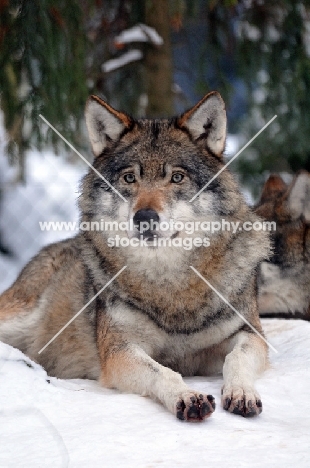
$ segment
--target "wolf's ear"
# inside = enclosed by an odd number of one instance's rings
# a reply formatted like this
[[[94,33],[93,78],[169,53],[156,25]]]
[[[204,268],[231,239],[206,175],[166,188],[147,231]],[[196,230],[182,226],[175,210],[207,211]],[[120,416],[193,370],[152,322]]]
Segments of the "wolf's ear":
[[[275,174],[276,175],[270,175],[265,184],[263,187],[261,196],[259,204],[260,203],[264,203],[264,202],[272,200],[279,196],[284,194],[287,189],[287,185],[280,176]]]
[[[108,104],[97,96],[91,95],[87,102],[85,111],[86,123],[92,148],[95,156],[100,155],[109,143],[117,140],[125,129],[130,127],[132,123],[131,117],[114,109]]]
[[[306,222],[310,222],[310,174],[305,171],[301,171],[296,177],[292,183],[288,196],[287,202],[292,216],[296,219],[303,215]]]
[[[197,105],[183,114],[178,120],[178,125],[182,128],[186,128],[192,136],[194,140],[204,140],[207,148],[209,148],[213,153],[219,157],[221,157],[225,147],[226,131],[226,116],[225,105],[223,100],[218,92],[211,92],[204,97]]]

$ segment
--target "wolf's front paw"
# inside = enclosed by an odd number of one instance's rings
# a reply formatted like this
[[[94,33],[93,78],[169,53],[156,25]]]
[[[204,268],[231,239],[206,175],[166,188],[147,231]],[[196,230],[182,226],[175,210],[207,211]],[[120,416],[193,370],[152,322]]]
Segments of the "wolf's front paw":
[[[213,412],[215,408],[215,403],[214,399],[212,395],[205,395],[192,392],[188,392],[182,394],[179,399],[176,406],[176,415],[178,419],[182,420],[193,421],[201,421],[209,417]]]
[[[222,389],[222,405],[224,409],[232,413],[240,415],[244,417],[252,417],[258,415],[262,412],[262,403],[259,395],[254,389],[250,388],[245,389],[239,386],[226,386],[224,385]]]

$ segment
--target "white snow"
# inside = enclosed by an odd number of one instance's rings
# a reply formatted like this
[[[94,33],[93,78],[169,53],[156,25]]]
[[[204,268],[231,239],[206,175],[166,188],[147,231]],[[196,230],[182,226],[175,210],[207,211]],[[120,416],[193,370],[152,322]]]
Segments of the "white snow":
[[[310,371],[310,324],[302,321],[263,320],[267,337],[280,353],[270,352],[271,368],[257,381],[257,387],[262,397],[264,408],[263,413],[256,419],[247,419],[226,413],[220,406],[221,377],[198,377],[185,379],[190,386],[203,392],[212,393],[217,400],[217,408],[211,418],[202,423],[188,423],[179,421],[159,404],[148,398],[101,388],[97,382],[82,380],[61,380],[47,376],[44,370],[19,351],[0,342],[0,438],[1,442],[0,467],[101,467],[149,468],[162,467],[199,467],[238,468],[242,467],[305,468],[310,466],[309,434],[310,430],[310,402],[309,393]]]
[[[137,49],[133,49],[129,51],[114,59],[111,59],[103,63],[101,67],[103,71],[107,73],[113,71],[134,61],[138,61],[138,60],[142,59],[143,55],[141,50]]]
[[[159,35],[155,29],[151,27],[141,23],[123,31],[118,35],[114,39],[116,45],[123,45],[134,42],[148,42],[157,47],[163,45],[163,38]],[[108,73],[124,66],[132,62],[140,60],[143,58],[143,52],[139,49],[132,49],[125,52],[117,58],[111,59],[105,62],[101,66],[102,72]]]
[[[159,35],[155,29],[151,27],[144,24],[140,23],[128,29],[124,30],[118,35],[115,38],[115,43],[119,44],[123,44],[135,42],[149,42],[154,45],[159,46],[164,43],[163,38]]]
[[[26,159],[26,165],[27,181],[25,185],[16,183],[16,168],[10,167],[4,154],[0,151],[0,168],[2,195],[0,202],[0,232],[6,245],[13,252],[13,257],[4,256],[0,254],[0,293],[12,284],[22,267],[39,251],[42,246],[73,236],[76,232],[56,231],[40,231],[39,221],[78,221],[77,199],[79,192],[79,179],[87,172],[88,167],[75,156],[77,160],[77,164],[72,164],[48,151],[40,152],[32,150]]]
[[[240,143],[240,139],[238,135],[231,134],[227,134],[225,147],[225,151],[224,153],[225,159],[231,159],[237,152],[240,148],[241,147]]]

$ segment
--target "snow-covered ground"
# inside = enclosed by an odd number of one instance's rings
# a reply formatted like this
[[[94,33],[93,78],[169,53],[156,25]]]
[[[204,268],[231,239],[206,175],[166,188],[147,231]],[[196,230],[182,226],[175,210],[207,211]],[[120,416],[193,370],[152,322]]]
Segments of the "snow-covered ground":
[[[302,321],[264,320],[264,328],[271,343],[278,350],[278,354],[270,351],[271,367],[257,382],[257,387],[262,396],[264,411],[257,419],[246,419],[223,411],[219,405],[221,377],[204,378],[200,377],[184,379],[190,386],[203,392],[212,393],[217,400],[217,408],[211,418],[202,423],[188,423],[179,421],[159,404],[145,397],[120,393],[102,388],[95,382],[84,380],[61,380],[47,376],[45,371],[16,349],[0,343],[0,445],[0,467],[24,468],[47,467],[103,467],[112,468],[199,467],[238,468],[242,467],[299,468],[308,468],[310,464],[309,436],[310,432],[310,401],[309,394],[310,372],[310,324]]]
[[[0,187],[2,187],[2,196],[0,200],[0,232],[3,238],[3,243],[12,251],[12,256],[0,255],[0,293],[12,284],[22,267],[39,251],[42,246],[73,236],[76,232],[56,231],[41,231],[39,222],[50,221],[78,221],[77,198],[79,194],[79,181],[88,168],[76,155],[77,163],[73,164],[65,161],[62,157],[56,156],[51,152],[47,151],[43,152],[31,151],[26,160],[26,184],[22,185],[15,182],[16,168],[10,167],[4,154],[0,152]]]

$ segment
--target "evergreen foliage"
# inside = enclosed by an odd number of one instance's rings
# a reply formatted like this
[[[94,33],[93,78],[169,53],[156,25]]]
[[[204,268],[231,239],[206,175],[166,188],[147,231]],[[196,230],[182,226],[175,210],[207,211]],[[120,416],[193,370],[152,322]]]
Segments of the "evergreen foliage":
[[[247,157],[240,158],[236,166],[237,171],[241,173],[243,181],[257,190],[269,172],[294,172],[302,168],[310,170],[310,22],[310,1],[283,0],[279,1],[270,0],[266,2],[253,1],[250,6],[242,11],[236,60],[239,74],[247,85],[249,114],[239,124],[246,139],[254,134],[271,118],[277,114],[277,118],[256,141]]]
[[[114,37],[124,29],[146,20],[146,8],[153,0],[88,0],[3,0],[0,4],[0,64],[1,108],[4,112],[5,124],[8,134],[10,156],[22,162],[24,150],[32,145],[39,148],[51,143],[57,151],[63,143],[39,118],[40,113],[79,149],[83,151],[84,140],[81,133],[85,101],[89,92],[97,92],[130,113],[139,114],[139,98],[147,89],[147,73],[151,68],[147,44],[133,44],[142,49],[146,60],[135,62],[110,73],[103,73],[102,64],[110,58],[118,57],[132,45],[115,44]],[[247,112],[242,120],[231,125],[230,129],[243,135],[244,141],[250,138],[276,113],[278,118],[233,165],[243,181],[256,190],[266,173],[272,171],[295,171],[302,167],[310,170],[310,25],[310,0],[299,1],[291,0],[168,0],[170,11],[167,20],[172,31],[181,31],[186,24],[206,23],[206,36],[200,38],[197,90],[201,94],[216,87],[223,95],[228,104],[232,92],[231,73],[243,82],[247,90]]]
[[[229,77],[230,72],[244,83],[246,92],[246,114],[237,122],[230,122],[229,130],[241,134],[244,144],[254,135],[276,114],[278,118],[268,127],[236,161],[233,165],[234,170],[240,175],[241,181],[251,189],[253,194],[257,195],[267,174],[271,172],[295,172],[302,168],[310,171],[310,1],[280,0],[252,0],[248,1],[220,0],[191,2],[187,0],[187,10],[195,21],[201,21],[202,17],[207,23],[206,36],[201,43],[201,71],[198,85],[202,93],[215,87],[221,92],[230,109],[230,98],[233,91]],[[209,76],[205,71],[207,62],[212,72]]]
[[[66,137],[74,143],[78,140],[82,114],[88,92],[85,76],[85,64],[87,39],[83,29],[83,17],[79,2],[62,0],[29,0],[20,1],[12,0],[1,3],[0,44],[1,51],[0,57],[1,107],[4,112],[5,125],[9,138],[8,150],[11,157],[22,159],[23,151],[33,145],[39,149],[46,144],[52,144],[56,150],[62,143],[55,133],[47,129],[39,117],[40,113],[56,127]]]

